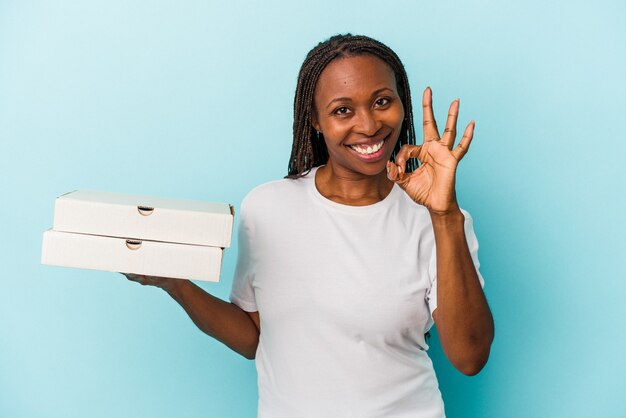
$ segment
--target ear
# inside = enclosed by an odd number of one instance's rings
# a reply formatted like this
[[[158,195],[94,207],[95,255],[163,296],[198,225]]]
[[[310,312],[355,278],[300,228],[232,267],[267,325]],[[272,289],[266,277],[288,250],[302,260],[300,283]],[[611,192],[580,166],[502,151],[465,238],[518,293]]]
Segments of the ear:
[[[314,100],[312,104],[311,102],[312,109],[311,110],[311,124],[316,131],[321,131],[321,128],[319,120],[317,117],[317,110],[315,107],[315,102]]]
[[[318,120],[317,113],[315,109],[313,109],[311,116],[311,120],[313,128],[317,131],[321,131],[321,127]]]

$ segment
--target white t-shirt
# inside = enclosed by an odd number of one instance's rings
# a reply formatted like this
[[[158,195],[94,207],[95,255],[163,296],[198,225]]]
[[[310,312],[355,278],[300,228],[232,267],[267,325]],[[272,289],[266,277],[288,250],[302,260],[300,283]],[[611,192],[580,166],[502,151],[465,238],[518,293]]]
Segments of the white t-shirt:
[[[261,185],[250,192],[242,202],[239,226],[239,254],[230,300],[247,312],[259,311],[261,327],[260,338],[256,354],[259,394],[258,416],[262,418],[318,418],[383,417],[440,418],[444,416],[444,407],[424,335],[433,324],[431,312],[436,308],[436,260],[434,236],[430,216],[426,208],[413,202],[397,184],[385,199],[369,206],[348,206],[328,200],[315,188],[315,169],[301,179],[284,179]],[[477,270],[477,244],[470,215],[464,212],[467,241]]]

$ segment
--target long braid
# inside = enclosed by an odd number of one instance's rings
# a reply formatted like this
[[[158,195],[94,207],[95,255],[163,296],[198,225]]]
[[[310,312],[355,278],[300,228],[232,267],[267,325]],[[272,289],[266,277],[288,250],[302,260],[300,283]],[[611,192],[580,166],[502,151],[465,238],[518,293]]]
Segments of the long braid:
[[[334,36],[319,44],[309,52],[300,70],[294,102],[293,145],[288,167],[288,178],[297,178],[307,174],[312,168],[326,163],[328,158],[328,152],[322,135],[316,132],[312,125],[314,106],[314,98],[315,88],[322,72],[330,62],[338,58],[356,56],[366,54],[377,56],[390,66],[395,75],[399,95],[404,107],[405,119],[402,125],[400,135],[391,157],[395,158],[402,145],[407,144],[415,144],[415,133],[410,91],[407,74],[402,63],[397,55],[388,47],[380,42],[365,36],[354,36],[350,34]],[[407,163],[407,172],[413,171],[417,166],[417,162],[410,159]]]

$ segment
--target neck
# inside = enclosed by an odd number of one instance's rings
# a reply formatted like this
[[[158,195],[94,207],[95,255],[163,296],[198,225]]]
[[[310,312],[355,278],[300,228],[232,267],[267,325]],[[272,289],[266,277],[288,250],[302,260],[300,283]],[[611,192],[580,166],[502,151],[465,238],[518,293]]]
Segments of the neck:
[[[381,201],[390,193],[394,183],[388,179],[384,170],[377,174],[372,175],[368,175],[347,170],[334,164],[329,159],[328,164],[317,169],[315,181],[317,189],[322,195],[328,199],[342,204],[354,206],[361,206],[370,205]]]

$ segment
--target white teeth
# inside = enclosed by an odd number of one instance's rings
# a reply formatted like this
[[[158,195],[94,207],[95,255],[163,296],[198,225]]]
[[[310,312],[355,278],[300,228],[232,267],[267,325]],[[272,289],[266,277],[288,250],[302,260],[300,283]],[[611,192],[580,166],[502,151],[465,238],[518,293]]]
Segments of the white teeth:
[[[372,146],[367,146],[367,148],[363,148],[359,145],[351,145],[350,147],[360,154],[367,155],[377,152],[383,145],[384,141],[379,142],[379,143]]]

